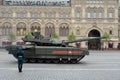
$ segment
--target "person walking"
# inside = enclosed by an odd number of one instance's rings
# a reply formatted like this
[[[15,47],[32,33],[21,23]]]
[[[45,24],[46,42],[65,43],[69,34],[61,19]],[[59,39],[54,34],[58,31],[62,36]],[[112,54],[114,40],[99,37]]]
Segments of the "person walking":
[[[24,51],[22,50],[22,46],[18,46],[17,56],[18,62],[18,68],[19,72],[22,72],[22,68],[25,56],[24,55]]]

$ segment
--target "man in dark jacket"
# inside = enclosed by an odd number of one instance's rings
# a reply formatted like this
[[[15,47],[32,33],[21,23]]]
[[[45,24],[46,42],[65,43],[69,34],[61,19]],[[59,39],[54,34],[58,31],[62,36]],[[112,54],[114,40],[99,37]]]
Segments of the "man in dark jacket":
[[[22,67],[24,60],[24,51],[22,50],[22,46],[18,46],[17,56],[18,60],[18,68],[19,72],[22,72]]]

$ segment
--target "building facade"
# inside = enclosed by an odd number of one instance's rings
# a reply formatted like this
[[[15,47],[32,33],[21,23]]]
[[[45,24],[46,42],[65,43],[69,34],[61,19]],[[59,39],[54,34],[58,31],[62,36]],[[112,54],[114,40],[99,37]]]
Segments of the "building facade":
[[[43,0],[43,2],[33,2],[15,2],[15,0],[4,0],[0,0],[1,1],[0,8],[0,29],[1,42],[2,44],[3,39],[7,39],[7,37],[11,32],[15,34],[17,36],[17,40],[18,40],[22,37],[29,32],[33,32],[36,28],[42,34],[46,36],[48,36],[53,33],[57,33],[55,34],[59,35],[60,39],[67,39],[67,36],[73,32],[76,36],[78,40],[78,38],[89,37],[100,37],[104,35],[106,33],[108,33],[112,39],[118,38],[118,0],[69,0],[58,2],[45,2],[45,0]],[[97,41],[89,42],[82,42],[81,45],[86,48],[91,48],[91,44],[94,47],[98,46],[98,43],[102,44],[100,40]],[[20,1],[18,0],[16,0],[16,1]],[[114,43],[115,45],[117,44],[115,43]],[[36,0],[38,1],[40,0]]]
[[[119,5],[118,16],[119,17],[118,24],[118,36],[120,40],[120,3]]]

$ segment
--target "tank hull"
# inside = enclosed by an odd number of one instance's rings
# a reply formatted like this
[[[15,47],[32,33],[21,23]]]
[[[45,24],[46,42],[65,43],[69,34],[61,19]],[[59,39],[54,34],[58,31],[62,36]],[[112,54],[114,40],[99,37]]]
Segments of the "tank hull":
[[[65,61],[70,62],[72,60],[76,60],[76,63],[80,61],[84,56],[85,58],[85,55],[89,55],[89,52],[85,50],[79,49],[81,48],[73,47],[58,47],[52,46],[54,47],[49,46],[51,47],[45,46],[27,46],[22,50],[24,50],[26,58],[26,62],[38,62],[39,58],[40,59],[45,62],[46,60],[52,62],[50,61],[54,62],[54,60],[59,60],[59,62],[63,60],[67,60]]]
[[[89,55],[89,52],[86,50],[81,49],[76,47],[65,47],[49,46],[43,46],[29,45],[30,46],[26,45],[22,47],[24,48],[23,49],[25,53],[25,62],[32,62],[32,63],[36,62],[40,62],[51,63],[49,62],[58,63],[62,63],[60,62],[65,63],[77,63],[87,55]],[[6,49],[10,52],[8,53],[11,54],[17,59],[16,55],[17,51],[17,46],[10,46]]]

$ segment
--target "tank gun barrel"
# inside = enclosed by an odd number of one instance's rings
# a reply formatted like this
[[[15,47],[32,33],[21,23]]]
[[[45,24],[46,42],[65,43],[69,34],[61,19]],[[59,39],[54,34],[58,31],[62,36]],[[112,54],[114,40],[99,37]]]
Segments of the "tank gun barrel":
[[[67,41],[63,42],[66,44],[78,42],[86,41],[98,39],[102,39],[106,37],[88,37],[89,38],[76,39],[78,40]]]

